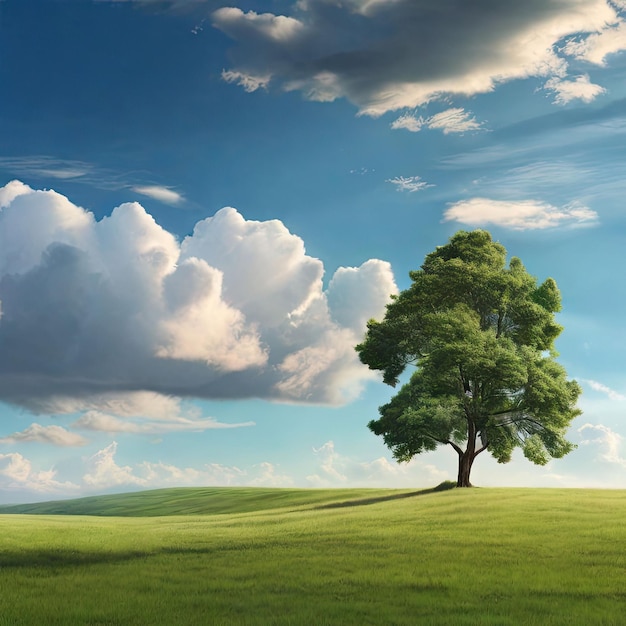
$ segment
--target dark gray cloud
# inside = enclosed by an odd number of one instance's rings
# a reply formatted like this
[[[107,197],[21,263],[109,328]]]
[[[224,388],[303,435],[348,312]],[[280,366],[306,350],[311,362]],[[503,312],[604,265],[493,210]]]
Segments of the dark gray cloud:
[[[435,2],[428,0],[300,0],[289,15],[247,12],[235,7],[223,7],[212,14],[213,24],[238,42],[233,54],[233,66],[223,74],[226,80],[240,84],[249,91],[275,83],[285,90],[300,90],[310,99],[324,101],[346,96],[366,114],[379,115],[390,110],[416,106],[445,95],[470,95],[492,90],[499,82],[532,76],[554,78],[551,89],[558,89],[558,81],[567,75],[567,60],[555,45],[570,36],[590,34],[615,38],[613,27],[618,19],[616,6],[604,0],[530,0],[523,2],[508,0],[442,0]],[[579,48],[571,48],[571,55],[581,55]]]

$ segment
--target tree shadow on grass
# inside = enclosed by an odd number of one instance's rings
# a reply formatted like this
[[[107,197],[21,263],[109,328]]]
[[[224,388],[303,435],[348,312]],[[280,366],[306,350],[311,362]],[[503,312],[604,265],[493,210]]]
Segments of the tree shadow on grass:
[[[456,488],[456,483],[449,481],[445,481],[435,487],[406,493],[388,495],[337,502],[321,505],[313,508],[313,510],[322,510],[363,506],[384,502],[415,497],[445,491]]]

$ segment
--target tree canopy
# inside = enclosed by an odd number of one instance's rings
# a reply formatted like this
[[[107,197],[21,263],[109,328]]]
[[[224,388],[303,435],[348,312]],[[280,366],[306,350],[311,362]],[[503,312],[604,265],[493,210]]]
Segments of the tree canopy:
[[[552,458],[561,458],[575,447],[564,436],[572,419],[581,413],[575,404],[581,391],[577,383],[568,379],[565,369],[557,362],[554,342],[562,330],[554,315],[561,307],[560,293],[554,280],[549,278],[539,285],[515,256],[506,266],[506,249],[482,229],[470,232],[460,231],[445,244],[427,255],[421,269],[410,272],[411,286],[393,298],[382,321],[370,320],[364,342],[355,347],[361,360],[372,369],[382,371],[384,383],[396,386],[407,365],[415,365],[416,369],[410,379],[389,402],[379,408],[380,418],[367,424],[374,433],[382,436],[397,460],[404,461],[442,445],[450,445],[459,456],[458,486],[471,486],[470,473],[475,457],[487,449],[498,462],[508,463],[515,448],[520,446],[526,459],[543,466]]]

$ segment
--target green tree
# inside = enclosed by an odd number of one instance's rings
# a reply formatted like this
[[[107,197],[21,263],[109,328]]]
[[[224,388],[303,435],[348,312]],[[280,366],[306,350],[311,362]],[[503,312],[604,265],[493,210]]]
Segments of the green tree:
[[[561,458],[575,447],[565,439],[565,433],[572,419],[581,413],[575,404],[581,391],[576,382],[568,380],[565,369],[557,362],[553,343],[563,328],[555,322],[554,315],[561,307],[560,293],[554,280],[549,278],[539,286],[517,257],[506,266],[506,250],[484,230],[470,232],[460,231],[445,245],[428,254],[420,270],[409,272],[413,284],[392,299],[382,322],[370,320],[364,342],[355,347],[361,360],[372,369],[382,371],[384,383],[396,386],[399,376],[410,363],[417,367],[411,378],[388,403],[379,408],[380,418],[367,424],[374,433],[382,436],[396,459],[404,462],[423,452],[448,444],[458,453],[458,487],[469,487],[472,464],[481,452],[488,450],[498,462],[507,463],[515,447],[521,447],[526,458],[542,466],[551,458]]]

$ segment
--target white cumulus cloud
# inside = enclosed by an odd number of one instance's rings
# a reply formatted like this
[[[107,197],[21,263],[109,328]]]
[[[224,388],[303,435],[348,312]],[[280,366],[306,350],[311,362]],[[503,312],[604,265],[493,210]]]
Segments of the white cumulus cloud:
[[[39,471],[33,468],[31,461],[18,453],[10,453],[8,454],[0,454],[0,491],[14,492],[49,493],[69,494],[77,492],[80,486],[70,482],[61,482],[56,480],[56,471],[52,469]]]
[[[36,191],[17,181],[0,188],[0,342],[0,399],[37,411],[62,412],[96,411],[120,417],[166,415],[179,407],[177,398],[259,398],[335,404],[352,399],[372,373],[359,362],[353,346],[362,339],[367,318],[382,316],[390,295],[397,291],[389,263],[373,259],[356,268],[340,268],[324,291],[322,262],[306,254],[304,242],[277,220],[261,222],[247,220],[233,208],[226,208],[197,224],[192,234],[181,242],[157,224],[138,202],[122,204],[100,221],[55,191]],[[347,308],[341,290],[352,290],[359,284],[358,306]]]
[[[573,204],[558,208],[550,204],[534,200],[518,201],[503,201],[484,198],[473,198],[451,204],[444,213],[444,221],[453,221],[472,226],[486,226],[490,224],[516,230],[530,230],[554,228],[561,226],[585,226],[595,224],[598,217],[596,212],[584,206]]]
[[[583,445],[596,444],[600,446],[602,450],[600,457],[603,461],[621,466],[626,470],[626,459],[622,455],[622,451],[623,437],[609,427],[601,424],[595,424],[586,423],[577,430],[580,434],[590,431],[597,436],[591,439],[585,439],[581,442]]]
[[[133,465],[119,465],[116,459],[118,444],[114,441],[87,460],[87,467],[83,477],[83,484],[86,489],[100,491],[121,487],[157,488],[180,486],[240,486],[244,485],[281,487],[293,485],[293,481],[290,476],[280,473],[280,469],[274,464],[265,461],[245,469],[216,463],[207,463],[198,468],[194,467],[181,467],[165,462],[150,462],[146,461]]]

